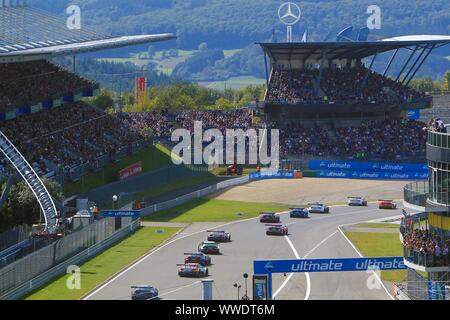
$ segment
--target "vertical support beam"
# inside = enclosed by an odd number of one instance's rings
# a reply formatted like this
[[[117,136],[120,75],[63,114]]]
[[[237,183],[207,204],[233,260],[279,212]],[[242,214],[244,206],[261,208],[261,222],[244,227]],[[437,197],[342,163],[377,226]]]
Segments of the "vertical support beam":
[[[268,300],[273,300],[272,289],[272,272],[268,272]]]
[[[398,81],[400,78],[402,74],[413,57],[417,50],[418,50],[419,46],[416,46],[412,53],[403,67],[399,73],[395,81]]]
[[[418,62],[422,57],[425,52],[428,48],[428,46],[424,47],[420,54],[417,58],[412,66],[409,70],[406,75],[402,81],[402,84],[404,84],[404,83],[411,73],[412,70],[414,69]]]
[[[387,76],[386,75],[394,60],[399,51],[399,49],[396,49],[396,50],[392,56],[391,57],[387,67],[386,68],[383,74],[383,76]]]
[[[361,84],[360,89],[360,90],[365,86],[369,75],[372,69],[374,63],[378,55],[378,52],[376,52],[375,55],[374,55],[370,65],[364,78]]]
[[[269,89],[269,75],[267,63],[267,54],[265,50],[264,51],[264,62],[266,78],[266,91],[270,90]]]
[[[408,86],[412,79],[414,78],[418,71],[434,49],[435,47],[435,45],[433,45],[429,50],[428,52],[419,65],[410,77],[408,81],[407,81],[405,85]]]

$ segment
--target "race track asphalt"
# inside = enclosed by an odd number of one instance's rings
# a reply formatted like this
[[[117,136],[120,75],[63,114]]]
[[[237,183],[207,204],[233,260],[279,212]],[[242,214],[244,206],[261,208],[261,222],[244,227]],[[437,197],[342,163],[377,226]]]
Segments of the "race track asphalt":
[[[380,218],[401,215],[401,208],[397,210],[379,210],[376,203],[366,207],[353,207],[343,206],[331,207],[331,214],[312,214],[309,219],[291,219],[287,213],[281,214],[283,224],[288,225],[290,244],[286,237],[270,237],[265,235],[265,226],[256,219],[231,223],[223,227],[218,224],[193,224],[165,245],[144,258],[89,294],[85,299],[96,300],[130,300],[130,287],[134,285],[150,285],[158,287],[161,299],[176,300],[199,300],[202,296],[201,279],[181,278],[177,275],[177,264],[183,263],[184,253],[195,252],[198,244],[206,239],[206,230],[218,226],[232,234],[233,242],[221,245],[222,256],[212,256],[213,264],[210,268],[210,279],[214,279],[213,298],[223,300],[237,300],[237,289],[232,286],[237,283],[242,285],[241,296],[245,290],[245,283],[242,275],[247,272],[250,276],[248,283],[248,295],[252,297],[251,279],[253,260],[309,258],[346,258],[359,257],[356,251],[338,230],[339,225],[353,224]],[[287,275],[279,274],[273,276],[273,288],[274,298],[279,300],[330,299],[382,300],[392,298],[381,285],[378,290],[369,290],[366,283],[371,274],[364,272],[342,272],[340,273],[301,274]]]

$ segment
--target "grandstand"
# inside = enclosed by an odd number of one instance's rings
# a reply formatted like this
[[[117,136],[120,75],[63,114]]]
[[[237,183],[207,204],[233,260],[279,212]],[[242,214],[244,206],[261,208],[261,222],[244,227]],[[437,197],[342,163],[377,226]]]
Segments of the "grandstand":
[[[354,42],[350,41],[338,42],[292,43],[260,43],[266,58],[267,84],[268,88],[265,101],[265,112],[268,119],[274,121],[284,119],[299,121],[311,126],[314,123],[325,123],[337,127],[356,125],[369,119],[375,120],[388,119],[405,119],[408,111],[426,109],[432,107],[432,97],[410,89],[408,85],[433,50],[450,43],[450,38],[445,36],[409,36],[370,42]],[[393,79],[386,76],[400,50],[409,51],[410,55],[403,65],[400,73]],[[379,54],[393,52],[390,60],[383,73],[379,74],[371,70]],[[368,66],[364,65],[364,60],[368,60]]]
[[[176,38],[171,34],[124,36],[120,37],[104,34],[85,25],[80,29],[71,29],[67,27],[65,18],[50,14],[27,5],[26,1],[1,0],[0,8],[0,149],[5,158],[5,162],[15,169],[4,173],[9,175],[6,187],[0,199],[0,207],[5,203],[10,187],[15,181],[17,172],[31,189],[39,203],[45,221],[41,235],[52,236],[60,233],[63,220],[62,206],[52,198],[41,179],[43,177],[66,181],[76,180],[88,172],[98,170],[110,162],[115,161],[137,151],[149,142],[149,137],[141,134],[119,119],[81,101],[83,97],[89,97],[97,94],[99,87],[97,83],[83,78],[49,62],[52,57],[139,44],[170,40]]]

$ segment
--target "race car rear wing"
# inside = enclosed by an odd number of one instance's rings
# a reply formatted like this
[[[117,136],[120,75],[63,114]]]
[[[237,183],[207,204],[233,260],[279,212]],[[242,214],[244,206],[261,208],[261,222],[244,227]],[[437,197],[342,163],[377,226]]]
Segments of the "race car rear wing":
[[[280,224],[267,224],[264,226],[269,227],[281,227],[284,225]]]
[[[198,252],[196,253],[185,253],[183,254],[187,256],[192,255],[197,255],[202,254]]]
[[[293,208],[288,208],[291,210],[304,210],[307,208],[301,207],[297,207]]]
[[[377,200],[380,202],[396,202],[393,200]]]
[[[212,233],[225,233],[225,231],[221,230],[208,230],[205,232]]]

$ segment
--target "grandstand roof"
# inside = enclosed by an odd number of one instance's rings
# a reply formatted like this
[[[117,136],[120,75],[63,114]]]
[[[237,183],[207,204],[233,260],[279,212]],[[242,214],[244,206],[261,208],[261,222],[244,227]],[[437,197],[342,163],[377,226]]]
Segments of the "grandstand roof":
[[[289,43],[259,43],[270,57],[272,61],[293,60],[319,60],[323,58],[334,60],[346,58],[355,59],[361,59],[385,52],[400,49],[409,49],[413,50],[417,47],[422,48],[436,48],[450,43],[450,36],[423,36],[410,36],[385,39],[380,41],[366,42],[323,42]]]
[[[169,34],[146,35],[115,37],[106,39],[94,40],[82,42],[73,41],[73,43],[65,44],[60,44],[49,41],[36,43],[35,45],[26,46],[0,46],[0,58],[4,57],[34,55],[66,55],[106,49],[146,43],[156,42],[168,40],[176,38],[173,34],[167,33]]]
[[[24,5],[16,5],[4,6],[0,5],[0,61],[6,62],[27,57],[73,54],[111,48],[155,42],[168,40],[176,38],[173,34],[138,35],[134,36],[114,36],[102,33],[92,27],[83,24],[80,29],[68,28],[66,17],[51,14],[47,12]]]

